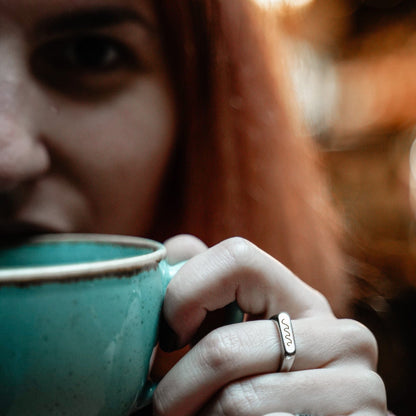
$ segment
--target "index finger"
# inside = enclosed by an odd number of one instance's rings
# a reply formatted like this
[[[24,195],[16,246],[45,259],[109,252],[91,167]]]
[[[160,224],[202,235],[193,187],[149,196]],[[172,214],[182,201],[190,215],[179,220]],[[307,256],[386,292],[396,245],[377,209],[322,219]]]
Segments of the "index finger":
[[[164,304],[164,312],[166,320],[179,337],[180,345],[188,342],[206,316],[207,312],[219,309],[236,300],[243,312],[265,318],[284,310],[288,312],[294,319],[319,314],[333,314],[325,297],[319,292],[309,286],[291,272],[288,268],[253,244],[242,238],[232,238],[222,242],[189,260],[182,268],[168,286]]]

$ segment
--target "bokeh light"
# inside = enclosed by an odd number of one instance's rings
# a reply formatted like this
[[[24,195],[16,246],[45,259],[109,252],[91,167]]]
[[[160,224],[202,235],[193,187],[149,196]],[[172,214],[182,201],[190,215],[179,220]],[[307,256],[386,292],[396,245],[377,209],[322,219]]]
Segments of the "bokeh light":
[[[314,0],[255,0],[256,2],[265,7],[271,7],[275,8],[284,7],[301,7],[306,5],[310,3]]]

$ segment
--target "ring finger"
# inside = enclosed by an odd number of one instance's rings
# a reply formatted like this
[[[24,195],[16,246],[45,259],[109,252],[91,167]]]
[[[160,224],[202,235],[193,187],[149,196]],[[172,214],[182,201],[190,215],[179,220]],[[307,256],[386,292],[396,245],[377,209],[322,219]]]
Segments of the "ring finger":
[[[203,339],[177,363],[171,371],[164,377],[155,393],[155,404],[165,410],[162,414],[190,416],[214,394],[227,384],[245,377],[277,371],[281,364],[282,345],[276,327],[272,321],[251,321],[227,327],[218,328]],[[359,362],[374,367],[375,347],[374,340],[367,329],[353,321],[345,320],[341,321],[334,318],[307,318],[292,321],[298,351],[292,371],[296,371],[330,366],[339,359]],[[350,348],[352,340],[354,340],[354,348]]]

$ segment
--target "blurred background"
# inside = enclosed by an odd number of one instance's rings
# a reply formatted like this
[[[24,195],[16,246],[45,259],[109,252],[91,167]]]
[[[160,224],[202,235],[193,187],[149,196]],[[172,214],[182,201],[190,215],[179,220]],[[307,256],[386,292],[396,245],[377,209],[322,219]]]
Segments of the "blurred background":
[[[296,99],[309,130],[321,151],[335,202],[347,223],[350,270],[354,282],[355,316],[372,329],[378,339],[380,354],[379,370],[387,387],[389,408],[398,416],[411,416],[416,413],[412,400],[416,395],[416,384],[412,381],[416,368],[416,349],[412,346],[416,335],[416,235],[415,231],[416,193],[416,0],[256,0],[276,16],[286,36]]]

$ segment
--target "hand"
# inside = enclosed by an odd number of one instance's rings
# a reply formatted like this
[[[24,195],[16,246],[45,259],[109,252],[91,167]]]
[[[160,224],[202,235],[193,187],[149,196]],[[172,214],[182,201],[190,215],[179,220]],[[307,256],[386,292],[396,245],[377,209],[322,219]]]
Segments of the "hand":
[[[387,412],[384,385],[376,373],[377,349],[374,337],[364,326],[352,320],[336,319],[325,298],[298,278],[280,263],[246,240],[234,237],[208,249],[192,236],[179,236],[166,243],[170,258],[177,260],[196,254],[182,268],[168,286],[164,307],[165,318],[178,337],[180,346],[189,343],[209,311],[214,311],[236,300],[248,318],[247,322],[225,326],[214,330],[198,342],[162,379],[154,395],[154,414],[160,416],[250,415],[307,414],[323,416],[347,415],[362,416],[385,416]],[[289,373],[279,373],[282,346],[275,323],[269,320],[252,320],[269,317],[284,310],[290,314],[297,346],[297,352],[293,368]]]

